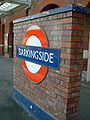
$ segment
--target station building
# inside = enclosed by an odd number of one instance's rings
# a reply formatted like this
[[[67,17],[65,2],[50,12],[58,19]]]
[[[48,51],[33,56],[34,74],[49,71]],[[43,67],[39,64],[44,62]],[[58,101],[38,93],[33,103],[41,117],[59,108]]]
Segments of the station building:
[[[50,120],[57,119],[60,120],[64,120],[68,119],[71,120],[76,120],[77,116],[78,103],[80,87],[80,79],[84,82],[90,82],[90,39],[90,4],[90,0],[31,0],[33,1],[28,0],[23,2],[15,0],[11,1],[7,0],[4,2],[3,0],[0,4],[0,12],[1,10],[0,17],[0,55],[3,56],[13,58],[17,61],[15,61],[14,73],[14,80],[17,75],[19,80],[15,80],[14,84],[14,88],[17,88],[20,92],[19,97],[22,94],[29,98],[32,97],[31,100],[51,116]],[[16,59],[15,54],[16,56],[15,47],[17,45],[21,45],[21,42],[23,38],[25,32],[28,28],[29,26],[34,24],[35,25],[43,26],[43,29],[45,29],[48,38],[50,42],[50,47],[60,48],[61,50],[61,56],[60,71],[51,69],[50,69],[46,80],[47,81],[37,86],[28,83],[28,80],[25,81],[26,77],[22,75],[22,69],[21,65],[20,68],[15,68],[15,67],[21,62]],[[56,86],[54,86],[53,77],[57,77],[56,78],[55,84],[58,85],[59,83],[59,78],[60,80],[61,86],[59,86],[55,89]],[[16,99],[15,92],[18,92],[16,91],[18,90],[14,91],[14,99],[18,102],[20,103],[19,99]],[[61,26],[61,31],[59,36],[58,30]],[[20,80],[19,79],[22,79],[23,84],[21,86],[20,84]],[[30,106],[32,110],[33,105],[35,108],[34,104]],[[62,105],[62,108],[56,106]],[[27,90],[31,87],[31,91]],[[46,101],[45,97],[49,98]],[[40,94],[44,95],[43,96],[43,97],[39,95]],[[48,81],[49,78],[52,82]],[[48,101],[48,104],[44,103]],[[22,104],[21,105],[25,107],[22,102]],[[48,116],[47,119],[44,120],[49,120]],[[13,5],[15,7],[10,7]],[[46,27],[47,23],[49,25]],[[39,118],[43,120],[44,118]],[[35,95],[36,97],[31,96]],[[51,95],[52,101],[50,98]],[[19,72],[15,71],[19,70]],[[21,77],[19,77],[20,73]],[[31,92],[31,95],[30,94],[29,92]],[[56,101],[56,104],[52,104],[55,103]],[[39,115],[34,114],[37,116]],[[25,83],[26,87],[24,85]],[[64,25],[62,26],[59,25]],[[63,42],[60,41],[65,41]]]

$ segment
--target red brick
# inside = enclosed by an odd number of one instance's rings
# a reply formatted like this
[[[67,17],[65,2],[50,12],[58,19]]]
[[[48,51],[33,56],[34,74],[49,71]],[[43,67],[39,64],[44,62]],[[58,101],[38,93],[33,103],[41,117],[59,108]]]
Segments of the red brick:
[[[82,48],[83,46],[83,44],[81,43],[76,43],[72,42],[74,43],[68,42],[62,42],[62,47],[75,48]]]
[[[73,12],[73,17],[77,17],[78,19],[78,17],[83,19],[84,18],[84,14],[80,13]]]
[[[82,53],[83,52],[81,48],[77,49],[73,48],[75,49],[65,48],[61,48],[61,51],[64,53]]]
[[[49,95],[56,98],[56,94],[54,92],[46,91],[46,94],[50,94]]]

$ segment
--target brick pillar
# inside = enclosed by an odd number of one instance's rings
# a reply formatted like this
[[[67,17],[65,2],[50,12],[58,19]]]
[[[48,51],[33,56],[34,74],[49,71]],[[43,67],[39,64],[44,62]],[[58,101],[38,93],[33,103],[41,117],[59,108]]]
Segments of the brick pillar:
[[[75,120],[77,119],[78,107],[79,96],[80,88],[80,75],[82,68],[82,55],[83,45],[84,27],[84,15],[80,13],[72,12],[72,24],[68,24],[64,26],[65,28],[69,30],[70,31],[66,31],[63,33],[68,35],[66,36],[63,35],[62,41],[61,56],[62,60],[61,58],[60,71],[60,77],[61,83],[59,88],[60,90],[63,89],[63,93],[61,93],[58,91],[56,91],[60,93],[60,97],[61,96],[63,96],[63,106],[62,110],[60,114],[60,118],[62,118],[62,120],[66,119],[71,120]],[[57,116],[58,118],[59,120],[59,116]],[[69,22],[68,20],[67,23]],[[60,98],[61,100],[61,97]]]
[[[79,12],[79,13],[69,9],[69,12],[67,11],[55,13],[51,15],[42,16],[43,14],[29,16],[32,18],[26,18],[26,22],[25,19],[16,20],[16,24],[14,20],[14,24],[13,26],[14,34],[14,83],[14,91],[13,93],[14,99],[28,111],[31,111],[35,116],[41,120],[73,120],[77,120],[78,107],[80,88],[80,75],[82,68],[82,52],[83,48],[84,28],[84,14]],[[16,57],[16,45],[20,45],[22,44],[22,40],[26,30],[28,29],[28,26],[35,25],[41,26],[47,36],[48,41],[50,46],[50,48],[56,48],[61,49],[60,62],[60,68],[61,69],[57,70],[50,68],[48,68],[48,70],[47,74],[42,82],[38,84],[33,84],[26,76],[22,68],[21,59],[17,58]],[[50,119],[46,117],[46,113],[51,116]],[[60,7],[61,11],[66,9],[65,8],[61,9]],[[42,113],[41,110],[45,112],[45,114]],[[81,6],[79,9],[82,11]],[[30,104],[32,106],[30,109]],[[38,108],[37,106],[39,106],[39,110]],[[76,8],[77,10],[77,5]],[[28,102],[23,102],[26,101]],[[41,115],[41,119],[40,118]]]

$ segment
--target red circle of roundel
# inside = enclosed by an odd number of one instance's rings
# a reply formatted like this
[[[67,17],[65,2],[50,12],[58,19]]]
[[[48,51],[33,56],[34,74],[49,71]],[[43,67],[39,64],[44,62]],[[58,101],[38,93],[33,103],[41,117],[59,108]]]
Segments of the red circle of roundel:
[[[22,45],[26,45],[26,43],[29,37],[33,35],[34,35],[39,39],[42,46],[43,47],[48,47],[48,44],[47,39],[44,33],[41,29],[40,27],[36,26],[31,26],[26,32],[22,41]],[[22,63],[23,69],[27,77],[34,83],[38,83],[42,81],[42,80],[45,76],[47,72],[47,67],[42,65],[40,69],[37,73],[31,73],[28,69],[26,65],[26,64],[25,60],[22,60]]]

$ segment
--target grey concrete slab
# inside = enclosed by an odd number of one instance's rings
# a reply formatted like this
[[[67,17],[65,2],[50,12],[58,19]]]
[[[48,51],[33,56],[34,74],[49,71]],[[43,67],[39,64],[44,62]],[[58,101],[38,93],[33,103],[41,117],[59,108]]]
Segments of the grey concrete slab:
[[[36,120],[30,115],[20,106],[12,99],[12,94],[13,80],[12,75],[13,77],[12,68],[13,70],[12,65],[12,61],[13,63],[12,59],[8,59],[3,57],[0,57],[0,120]]]

